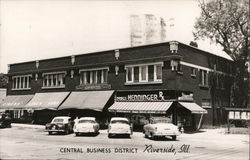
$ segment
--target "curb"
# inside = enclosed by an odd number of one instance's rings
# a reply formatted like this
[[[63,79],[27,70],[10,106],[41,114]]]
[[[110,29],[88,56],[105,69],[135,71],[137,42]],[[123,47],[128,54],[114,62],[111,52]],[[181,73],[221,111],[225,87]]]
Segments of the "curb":
[[[43,129],[46,127],[43,125],[39,125],[29,124],[25,124],[15,123],[10,124],[14,127],[19,127],[28,128],[39,129]]]

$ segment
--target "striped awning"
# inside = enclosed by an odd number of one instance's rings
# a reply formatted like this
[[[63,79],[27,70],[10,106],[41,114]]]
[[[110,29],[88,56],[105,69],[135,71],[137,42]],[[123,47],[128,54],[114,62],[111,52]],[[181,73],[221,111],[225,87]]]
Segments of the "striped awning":
[[[169,109],[173,102],[115,102],[108,110],[111,112],[115,112],[132,113],[154,113],[165,114],[168,109]]]
[[[180,105],[191,111],[191,113],[198,114],[206,114],[207,112],[208,111],[204,109],[197,104],[193,102],[178,102]]]
[[[31,101],[24,106],[25,109],[32,109],[36,110],[47,109],[54,109],[54,110],[58,108],[65,99],[66,99],[70,92],[51,92],[47,93],[36,93],[34,97],[33,97]]]
[[[0,105],[0,109],[24,109],[23,107],[31,100],[34,95],[9,95],[9,97],[8,95]]]

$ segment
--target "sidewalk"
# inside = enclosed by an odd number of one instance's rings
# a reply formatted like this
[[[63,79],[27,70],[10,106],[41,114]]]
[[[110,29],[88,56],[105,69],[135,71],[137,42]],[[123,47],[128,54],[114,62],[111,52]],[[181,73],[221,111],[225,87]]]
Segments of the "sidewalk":
[[[14,127],[20,127],[27,128],[40,129],[44,129],[45,127],[45,125],[39,125],[33,124],[29,124],[15,123],[10,124]]]

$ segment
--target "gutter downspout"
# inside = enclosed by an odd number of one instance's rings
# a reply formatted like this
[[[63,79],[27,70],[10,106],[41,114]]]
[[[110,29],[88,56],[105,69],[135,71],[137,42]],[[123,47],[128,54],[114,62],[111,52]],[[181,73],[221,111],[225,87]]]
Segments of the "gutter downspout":
[[[201,123],[203,118],[203,114],[202,112],[200,119],[197,129],[197,132],[201,127]]]

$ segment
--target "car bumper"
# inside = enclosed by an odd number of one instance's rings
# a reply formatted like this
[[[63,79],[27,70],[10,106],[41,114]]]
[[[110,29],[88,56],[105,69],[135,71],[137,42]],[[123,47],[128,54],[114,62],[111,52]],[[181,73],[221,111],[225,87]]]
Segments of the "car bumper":
[[[45,130],[45,132],[65,132],[65,130],[63,129],[49,129]]]
[[[131,134],[131,131],[117,131],[111,130],[113,131],[108,131],[108,134],[117,134],[115,135],[122,134],[120,135],[127,134]]]
[[[152,134],[154,135],[152,136],[177,136],[181,134],[178,132],[156,132]]]
[[[96,130],[92,129],[74,129],[74,132],[77,133],[93,133],[98,132]]]

